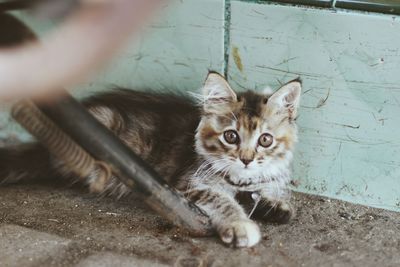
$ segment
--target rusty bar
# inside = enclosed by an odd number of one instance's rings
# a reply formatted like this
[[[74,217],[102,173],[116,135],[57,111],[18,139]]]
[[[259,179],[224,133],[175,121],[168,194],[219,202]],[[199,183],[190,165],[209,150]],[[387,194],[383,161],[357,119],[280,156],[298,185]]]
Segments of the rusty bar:
[[[99,162],[94,159],[61,130],[48,118],[38,109],[32,101],[22,100],[13,105],[11,112],[13,118],[18,122],[41,143],[45,146],[52,155],[63,161],[67,168],[81,178],[86,178],[91,172],[96,171],[99,175],[99,180],[107,180],[111,175],[111,170],[105,163]]]
[[[162,178],[146,163],[109,130],[99,122],[77,101],[65,91],[62,96],[51,101],[41,102],[37,104],[41,111],[45,114],[76,142],[84,149],[97,159],[108,163],[118,178],[126,185],[133,189],[135,184],[144,196],[148,204],[155,210],[171,222],[189,231],[192,235],[199,236],[204,236],[212,233],[212,229],[210,225],[208,217],[203,214],[196,206],[190,203],[177,192],[170,188]]]

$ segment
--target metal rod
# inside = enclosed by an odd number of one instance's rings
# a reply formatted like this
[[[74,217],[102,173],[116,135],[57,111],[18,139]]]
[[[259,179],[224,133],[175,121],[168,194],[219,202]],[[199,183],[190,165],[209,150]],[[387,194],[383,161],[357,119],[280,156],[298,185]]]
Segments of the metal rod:
[[[22,100],[13,105],[11,112],[13,118],[18,122],[30,133],[47,148],[52,155],[62,161],[68,170],[81,178],[87,178],[89,174],[95,171],[98,175],[98,178],[91,184],[90,189],[93,192],[102,191],[105,183],[111,175],[111,170],[105,163],[97,161],[78,145],[38,109],[32,101]]]
[[[42,2],[42,0],[10,0],[6,1],[0,2],[0,12],[4,12],[16,10],[27,9],[32,7],[36,5],[40,2]]]
[[[59,98],[44,102],[36,103],[41,110],[67,134],[84,149],[97,159],[108,163],[113,171],[124,184],[131,188],[137,186],[144,195],[148,204],[171,222],[189,231],[192,235],[201,236],[209,235],[213,232],[208,219],[196,206],[190,203],[174,190],[170,189],[164,180],[147,164],[108,129],[99,122],[77,101],[66,92],[63,92],[63,95]]]

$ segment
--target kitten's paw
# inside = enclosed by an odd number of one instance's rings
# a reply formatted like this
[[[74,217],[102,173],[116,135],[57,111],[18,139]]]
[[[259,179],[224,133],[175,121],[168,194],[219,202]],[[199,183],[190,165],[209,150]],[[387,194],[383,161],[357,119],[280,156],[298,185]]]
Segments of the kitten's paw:
[[[251,192],[242,192],[237,195],[238,202],[243,206],[249,214],[253,211],[251,215],[251,219],[267,221],[268,222],[273,222],[282,224],[287,223],[295,216],[295,209],[291,205],[288,200],[276,200],[263,197],[261,199],[253,212],[254,204],[254,200],[251,195]]]
[[[250,220],[237,220],[239,221],[234,221],[225,225],[221,226],[218,231],[222,241],[227,244],[232,245],[236,247],[251,247],[255,245],[260,241],[261,237],[261,233],[259,228],[257,224]]]
[[[280,223],[288,223],[295,215],[295,210],[292,205],[288,202],[282,202],[280,203],[279,203],[275,212],[276,213],[275,220]]]
[[[260,208],[256,213],[254,217],[268,221],[283,224],[287,223],[293,218],[295,214],[295,210],[289,202],[279,202],[275,203],[269,202],[265,205],[260,207]]]

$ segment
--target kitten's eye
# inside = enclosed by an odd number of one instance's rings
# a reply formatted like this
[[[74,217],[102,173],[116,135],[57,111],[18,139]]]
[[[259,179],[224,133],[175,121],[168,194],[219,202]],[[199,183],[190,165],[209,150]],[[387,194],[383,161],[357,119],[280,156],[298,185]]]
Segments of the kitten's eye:
[[[260,145],[266,148],[272,145],[273,141],[273,136],[271,134],[265,133],[261,135],[258,141],[259,145]]]
[[[237,132],[233,130],[228,130],[224,132],[224,139],[225,139],[227,143],[231,144],[235,144],[239,142],[239,137]]]

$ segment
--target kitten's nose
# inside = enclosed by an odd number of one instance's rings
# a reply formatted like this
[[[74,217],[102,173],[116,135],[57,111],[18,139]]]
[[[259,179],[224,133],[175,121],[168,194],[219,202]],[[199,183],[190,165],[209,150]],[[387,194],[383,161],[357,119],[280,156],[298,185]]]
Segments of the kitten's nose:
[[[240,159],[244,164],[246,166],[254,160],[252,159],[240,158]]]

